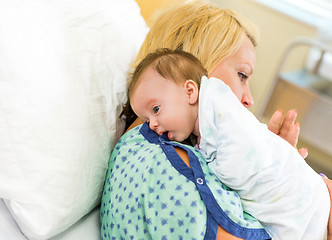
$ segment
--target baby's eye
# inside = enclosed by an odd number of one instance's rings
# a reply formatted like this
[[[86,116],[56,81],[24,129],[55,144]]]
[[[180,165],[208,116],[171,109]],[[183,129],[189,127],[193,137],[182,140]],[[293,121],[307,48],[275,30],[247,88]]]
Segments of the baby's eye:
[[[157,106],[153,108],[154,113],[158,113],[158,112],[160,108],[160,106]]]
[[[247,73],[242,72],[238,72],[238,74],[240,78],[241,81],[243,81],[247,79],[249,77],[245,74]]]

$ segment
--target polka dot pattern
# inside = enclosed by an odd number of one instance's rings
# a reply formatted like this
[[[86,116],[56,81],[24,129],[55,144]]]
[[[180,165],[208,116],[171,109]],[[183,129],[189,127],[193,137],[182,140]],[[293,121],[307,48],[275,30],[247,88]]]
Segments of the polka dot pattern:
[[[205,177],[203,183],[193,181],[183,174],[181,169],[174,167],[160,145],[149,143],[139,131],[140,125],[124,135],[118,142],[112,153],[101,203],[101,219],[102,225],[101,229],[102,239],[199,239],[203,239],[206,235],[208,210],[199,186],[208,187],[211,191],[210,197],[215,199],[220,208],[215,210],[227,215],[227,219],[237,226],[262,229],[260,223],[243,211],[240,199],[237,194],[220,182],[211,171],[199,151],[190,147],[191,151],[197,156],[196,161],[200,165]],[[189,171],[184,167],[183,171]]]

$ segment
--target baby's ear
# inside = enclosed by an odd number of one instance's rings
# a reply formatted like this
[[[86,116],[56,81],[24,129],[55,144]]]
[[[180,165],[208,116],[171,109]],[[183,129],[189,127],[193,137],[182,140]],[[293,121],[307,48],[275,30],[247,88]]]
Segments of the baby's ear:
[[[184,84],[184,89],[185,87],[186,94],[189,104],[194,104],[198,101],[199,91],[197,84],[192,80],[187,80]]]

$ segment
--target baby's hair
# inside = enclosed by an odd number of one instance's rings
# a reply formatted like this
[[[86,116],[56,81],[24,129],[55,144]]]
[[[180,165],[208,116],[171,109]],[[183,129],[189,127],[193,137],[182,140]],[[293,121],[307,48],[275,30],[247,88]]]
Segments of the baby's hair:
[[[170,81],[174,81],[177,85],[183,83],[187,80],[193,80],[197,85],[199,89],[202,76],[207,76],[207,72],[201,63],[196,57],[189,53],[179,50],[172,50],[165,48],[162,49],[158,49],[154,52],[147,55],[138,65],[132,74],[131,79],[128,90],[128,94],[129,98],[130,98],[141,76],[146,69],[151,68],[157,72],[164,78]]]

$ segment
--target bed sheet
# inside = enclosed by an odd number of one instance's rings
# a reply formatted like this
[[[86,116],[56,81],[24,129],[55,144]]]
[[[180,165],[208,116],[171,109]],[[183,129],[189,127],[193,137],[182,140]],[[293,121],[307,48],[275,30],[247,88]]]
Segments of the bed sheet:
[[[99,210],[99,206],[98,206],[88,214],[64,232],[50,239],[53,240],[78,240],[76,239],[85,240],[100,240],[100,227]],[[6,207],[2,199],[0,199],[0,239],[9,240],[26,240],[26,239],[16,224]]]

